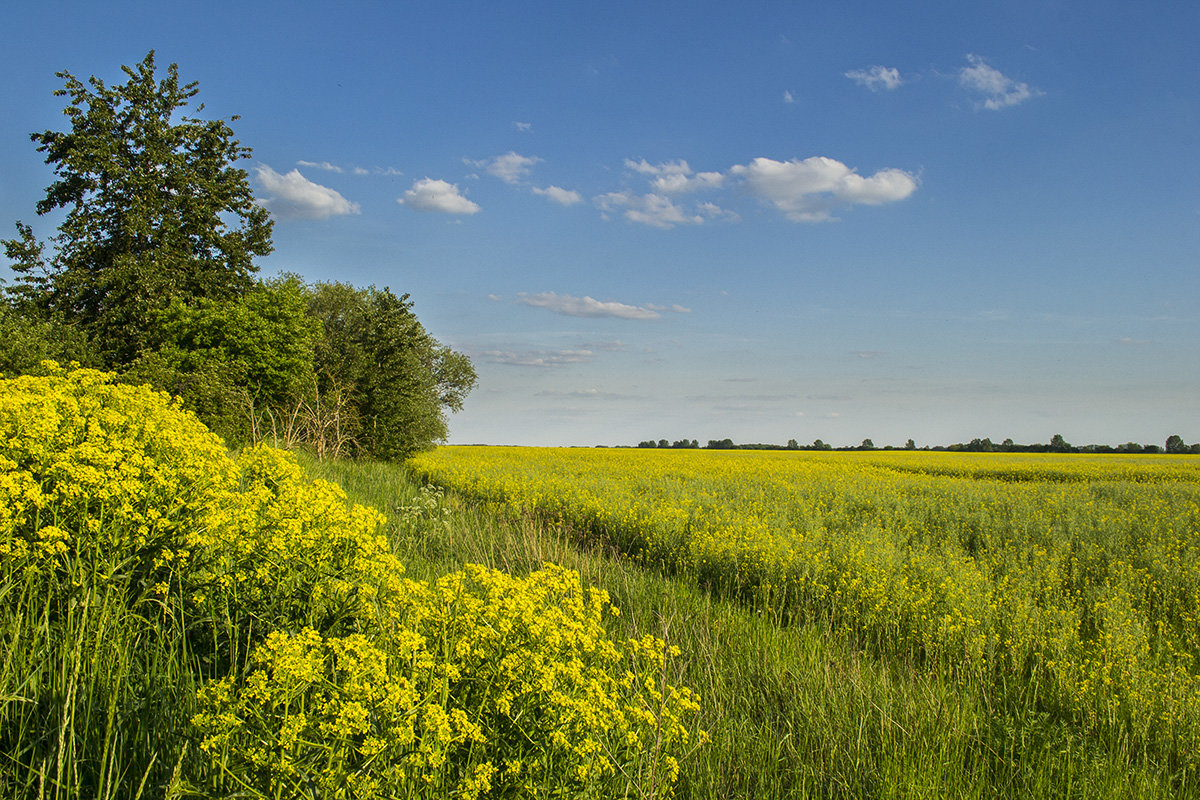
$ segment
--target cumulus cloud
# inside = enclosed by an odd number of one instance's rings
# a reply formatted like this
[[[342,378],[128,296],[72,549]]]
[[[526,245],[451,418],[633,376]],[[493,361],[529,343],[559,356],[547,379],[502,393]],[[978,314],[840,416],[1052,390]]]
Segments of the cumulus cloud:
[[[543,160],[537,157],[523,156],[512,151],[508,153],[490,159],[476,160],[463,159],[469,165],[482,168],[489,174],[511,184],[516,184],[526,177],[534,165]]]
[[[698,214],[690,214],[667,197],[653,193],[642,195],[624,191],[606,193],[595,198],[594,202],[606,218],[609,213],[620,213],[629,221],[665,229],[684,224],[691,225],[703,224],[705,218]]]
[[[660,313],[652,308],[631,305],[614,301],[599,301],[589,296],[580,297],[552,292],[544,292],[535,294],[520,293],[516,302],[533,307],[542,308],[564,315],[582,317],[609,317],[642,320],[660,318]]]
[[[897,68],[890,68],[879,65],[875,65],[868,68],[846,71],[843,75],[856,83],[874,92],[881,90],[893,90],[904,84]]]
[[[417,211],[465,215],[474,214],[480,210],[479,206],[462,195],[457,185],[438,179],[431,179],[427,177],[414,183],[412,187],[397,202]]]
[[[712,188],[720,188],[726,177],[721,172],[709,172],[695,173],[684,159],[652,165],[644,159],[635,162],[631,159],[625,159],[625,166],[638,173],[652,177],[651,184],[656,192],[662,194],[678,194]]]
[[[723,208],[711,202],[699,204],[698,209],[700,215],[706,218],[716,220],[722,220],[730,222],[738,222],[742,218],[737,213]]]
[[[986,63],[980,56],[968,53],[967,58],[970,65],[959,70],[959,84],[983,98],[976,105],[991,110],[997,110],[1019,104],[1044,93],[1023,82],[1014,81]]]
[[[692,175],[680,174],[660,175],[651,182],[656,191],[665,194],[679,194],[708,189],[720,188],[726,178],[721,172],[703,172]]]
[[[691,211],[672,198],[682,195],[703,190],[717,190],[725,184],[728,176],[720,172],[695,172],[684,159],[653,164],[645,160],[626,159],[624,163],[626,168],[649,179],[652,191],[642,194],[627,190],[605,193],[594,198],[594,202],[606,219],[609,213],[619,213],[629,221],[665,229],[681,225],[699,225],[709,220],[737,221],[741,217],[710,202],[702,203]]]
[[[404,173],[393,167],[376,167],[372,169],[356,165],[345,167],[339,166],[327,161],[318,162],[303,160],[298,160],[297,165],[304,168],[318,169],[339,174],[348,173],[357,176],[377,175],[386,176],[400,176]]]
[[[298,219],[323,220],[336,216],[361,213],[359,204],[348,200],[335,190],[315,183],[307,179],[296,168],[283,176],[264,164],[256,168],[257,180],[270,196],[258,202],[278,219]]]
[[[819,222],[833,219],[831,212],[838,204],[859,204],[876,205],[905,199],[916,190],[918,183],[915,175],[898,169],[885,169],[865,178],[841,162],[827,157],[812,157],[802,160],[794,159],[783,162],[759,156],[747,165],[735,165],[729,172],[743,179],[750,191],[762,201],[780,210],[788,219],[798,222]]]
[[[627,158],[624,163],[627,168],[639,173],[652,176],[678,174],[688,175],[692,172],[687,162],[681,159],[673,162],[664,162],[657,165],[651,164],[644,159],[635,162]]]
[[[582,197],[577,191],[569,190],[553,185],[544,188],[534,187],[532,189],[533,193],[545,197],[554,202],[564,206],[569,206],[582,202]]]

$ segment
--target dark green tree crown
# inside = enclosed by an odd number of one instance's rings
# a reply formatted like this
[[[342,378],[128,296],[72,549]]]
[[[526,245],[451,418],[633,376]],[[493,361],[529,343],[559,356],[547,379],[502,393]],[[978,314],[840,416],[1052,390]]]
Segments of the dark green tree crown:
[[[181,113],[198,91],[196,82],[180,85],[177,65],[171,64],[161,80],[157,78],[153,50],[136,67],[122,67],[129,80],[111,88],[94,76],[85,83],[67,71],[58,73],[65,86],[54,94],[70,99],[64,111],[71,128],[30,134],[57,176],[35,208],[39,216],[61,208],[68,211],[53,240],[56,249],[47,261],[28,227],[18,223],[19,238],[3,243],[27,294],[39,296],[42,304],[89,328],[116,364],[136,355],[152,312],[176,298],[234,298],[248,289],[257,270],[252,258],[271,253],[271,221],[266,211],[255,203],[246,172],[233,164],[250,155],[224,120],[207,121]]]

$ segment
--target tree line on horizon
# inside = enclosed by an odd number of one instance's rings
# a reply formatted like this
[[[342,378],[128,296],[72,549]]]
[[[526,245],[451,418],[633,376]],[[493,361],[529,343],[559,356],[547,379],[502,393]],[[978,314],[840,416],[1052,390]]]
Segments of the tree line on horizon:
[[[270,254],[273,223],[236,162],[251,156],[225,121],[197,119],[186,111],[198,84],[181,84],[175,63],[159,79],[152,50],[136,67],[122,66],[128,81],[110,87],[94,76],[86,82],[60,71],[69,129],[30,134],[56,178],[36,206],[37,215],[62,214],[56,236],[41,242],[28,224],[16,222],[17,237],[0,241],[17,279],[0,290],[0,375],[39,374],[45,359],[115,372],[121,382],[147,383],[176,397],[232,446],[265,440],[287,447],[305,444],[321,456],[358,455],[399,460],[446,438],[446,413],[459,410],[477,378],[468,358],[435,340],[417,320],[409,295],[333,282],[308,284],[293,274],[262,280],[253,259]]]
[[[1077,446],[1067,443],[1060,434],[1055,434],[1048,443],[1017,444],[1010,437],[997,444],[989,438],[976,438],[967,443],[918,447],[913,439],[909,438],[903,447],[890,446],[876,447],[871,439],[864,439],[860,445],[834,447],[817,438],[812,444],[802,445],[795,439],[791,439],[784,445],[761,443],[735,444],[731,439],[709,440],[702,449],[697,439],[685,439],[672,442],[666,439],[639,441],[637,448],[677,449],[746,450],[866,451],[873,450],[910,450],[957,452],[1073,453],[1095,453],[1200,454],[1200,443],[1187,445],[1180,435],[1170,435],[1162,446],[1129,442],[1119,445],[1092,444]]]

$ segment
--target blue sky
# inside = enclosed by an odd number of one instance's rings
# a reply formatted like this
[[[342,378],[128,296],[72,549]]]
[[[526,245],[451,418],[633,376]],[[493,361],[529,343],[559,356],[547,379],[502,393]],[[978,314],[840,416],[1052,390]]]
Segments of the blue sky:
[[[450,441],[550,445],[630,444],[649,438],[850,444],[937,444],[986,437],[1037,443],[1059,432],[1071,443],[1163,442],[1170,433],[1200,441],[1200,11],[1194,3],[684,2],[81,3],[48,1],[7,10],[0,106],[0,222],[29,221],[42,236],[54,229],[32,211],[52,178],[27,134],[63,125],[56,70],[115,82],[150,49],[199,85],[205,116],[228,118],[254,158],[241,163],[275,219],[275,253],[259,262],[265,276],[283,271],[411,293],[419,317],[436,337],[473,357],[480,384],[451,423]]]

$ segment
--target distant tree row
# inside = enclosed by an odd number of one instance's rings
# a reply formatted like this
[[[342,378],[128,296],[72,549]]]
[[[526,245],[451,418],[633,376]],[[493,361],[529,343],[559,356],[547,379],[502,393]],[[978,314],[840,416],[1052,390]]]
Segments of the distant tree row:
[[[197,85],[180,83],[175,64],[159,79],[152,51],[135,67],[122,67],[129,81],[111,88],[95,77],[85,83],[62,72],[70,130],[31,134],[57,177],[36,206],[37,215],[63,212],[57,235],[40,242],[30,226],[17,222],[17,237],[0,241],[17,279],[0,296],[0,375],[37,372],[45,358],[115,371],[123,381],[149,383],[176,396],[232,445],[265,439],[287,446],[305,443],[321,454],[401,459],[446,437],[446,412],[458,410],[477,378],[468,358],[437,342],[418,322],[407,295],[337,283],[306,285],[294,275],[259,281],[253,258],[271,253],[272,221],[252,195],[247,175],[235,162],[250,156],[224,121],[205,121],[186,115]]]
[[[864,439],[860,445],[835,448],[819,439],[808,445],[800,445],[796,439],[789,439],[786,445],[755,443],[735,444],[731,439],[709,440],[704,449],[779,450],[839,451],[860,450],[916,450],[958,452],[1023,452],[1032,453],[1045,452],[1068,453],[1137,453],[1200,454],[1200,443],[1189,445],[1178,435],[1169,436],[1164,446],[1146,445],[1130,442],[1115,446],[1094,444],[1075,446],[1067,443],[1061,435],[1055,434],[1049,443],[1017,444],[1010,438],[996,444],[990,438],[974,439],[967,443],[961,443],[944,446],[929,446],[918,448],[914,440],[909,438],[903,447],[884,446],[878,449],[870,438]],[[682,440],[671,443],[667,439],[639,441],[638,448],[699,448],[698,440]]]
[[[1077,446],[1067,443],[1060,434],[1055,434],[1048,444],[1015,444],[1012,439],[1005,439],[999,444],[993,443],[990,438],[974,439],[969,443],[927,448],[933,450],[972,452],[1047,452],[1070,453],[1137,453],[1200,454],[1200,443],[1187,445],[1180,435],[1170,435],[1163,446],[1130,442],[1118,445],[1089,444]]]

